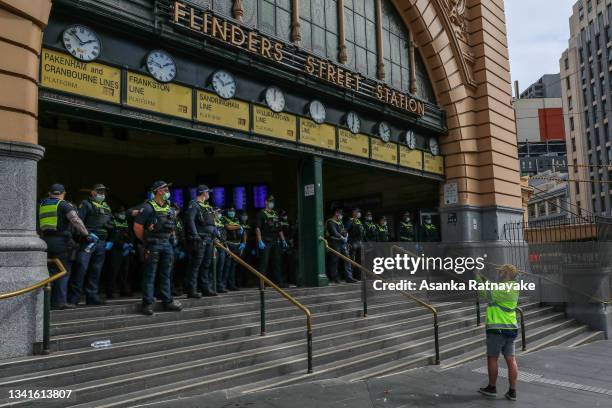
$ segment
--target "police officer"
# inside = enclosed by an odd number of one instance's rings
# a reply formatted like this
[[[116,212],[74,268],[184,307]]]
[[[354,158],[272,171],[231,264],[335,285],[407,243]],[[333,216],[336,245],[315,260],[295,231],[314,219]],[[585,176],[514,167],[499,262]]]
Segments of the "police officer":
[[[64,200],[66,193],[64,186],[60,184],[52,184],[48,192],[48,198],[41,200],[38,210],[38,225],[41,237],[47,245],[47,255],[49,259],[56,258],[62,262],[68,274],[52,283],[51,307],[56,310],[71,309],[76,306],[67,300],[67,289],[72,263],[72,251],[76,245],[72,238],[70,227],[72,226],[77,233],[84,237],[88,237],[88,242],[94,242],[97,238],[90,234],[78,215],[76,210],[71,204]],[[53,270],[52,274],[58,273],[58,270]]]
[[[376,224],[377,230],[377,237],[376,241],[379,242],[389,242],[390,238],[387,224],[387,220],[385,216],[381,216],[378,221],[377,226]]]
[[[227,246],[235,255],[240,256],[246,245],[244,242],[244,230],[236,216],[236,211],[234,207],[230,207],[226,212],[226,214],[223,220],[224,226],[227,236]],[[237,265],[234,259],[227,255],[225,260],[224,275],[225,279],[224,284],[225,288],[230,291],[238,291],[236,279],[236,267]]]
[[[146,315],[153,315],[153,309],[156,274],[159,275],[160,297],[165,310],[178,311],[183,310],[180,302],[173,300],[171,290],[171,272],[174,260],[173,243],[176,242],[175,229],[176,223],[174,210],[168,201],[170,197],[169,184],[160,180],[153,183],[151,187],[154,197],[143,205],[135,220],[133,229],[136,238],[144,242],[144,251],[145,265],[143,273],[142,288],[143,295],[142,304],[142,312]]]
[[[173,246],[174,252],[174,267],[172,271],[172,290],[173,296],[179,296],[182,292],[178,289],[179,285],[184,290],[184,284],[186,277],[186,245],[184,224],[182,218],[182,208],[176,203],[172,203],[175,213],[175,232],[176,240]]]
[[[106,195],[107,187],[102,184],[95,184],[91,189],[90,196],[79,205],[78,213],[88,230],[100,239],[94,245],[84,241],[80,246],[75,259],[74,270],[70,279],[69,302],[75,304],[79,302],[84,283],[86,301],[87,305],[101,305],[106,303],[98,297],[99,281],[107,250],[111,249],[112,243],[107,241],[108,236],[113,227],[111,209],[106,202]]]
[[[250,252],[255,251],[256,246],[255,241],[255,237],[252,230],[252,227],[249,221],[249,214],[244,210],[240,215],[240,224],[244,231],[242,239],[243,248],[240,253],[240,257],[246,262],[251,264],[255,263],[250,260],[252,256]],[[247,283],[249,274],[240,272],[246,272],[243,267],[239,265],[236,272],[237,278],[237,286],[245,286]]]
[[[287,248],[282,251],[282,259],[281,263],[285,276],[284,280],[286,283],[291,282],[296,283],[295,274],[295,256],[294,237],[295,229],[289,220],[287,211],[283,209],[280,212],[280,227],[284,237],[288,244]]]
[[[422,237],[422,242],[437,242],[440,240],[437,227],[433,224],[431,215],[427,214],[423,216]]]
[[[279,217],[274,209],[275,205],[274,196],[270,195],[265,199],[266,207],[259,212],[256,219],[255,228],[255,232],[257,247],[260,252],[260,257],[259,270],[272,280],[276,285],[285,286],[281,281],[281,249],[286,249],[288,245],[281,229]]]
[[[399,242],[414,242],[416,237],[415,236],[415,229],[413,224],[411,220],[411,214],[407,210],[404,214],[399,226]]]
[[[216,248],[216,262],[215,266],[216,270],[216,293],[227,293],[228,291],[226,285],[227,278],[225,266],[230,257],[223,249]],[[222,245],[227,246],[227,239],[228,235],[224,224],[222,212],[220,208],[216,207],[214,210],[216,231],[216,238]]]
[[[372,211],[367,211],[365,219],[364,227],[365,231],[365,241],[370,242],[376,242],[378,235],[378,228],[376,224],[373,219]]]
[[[336,209],[334,212],[333,217],[327,220],[326,225],[326,235],[330,242],[330,246],[336,251],[349,258],[349,256],[347,245],[348,241],[348,234],[345,229],[342,221],[343,213],[342,209]],[[328,273],[330,280],[336,283],[340,282],[338,275],[338,256],[332,253],[328,255],[329,271]],[[357,282],[352,276],[351,264],[347,261],[343,261],[344,273],[344,277],[347,283],[352,283]]]
[[[363,242],[365,238],[365,227],[361,220],[361,211],[359,208],[355,208],[352,212],[352,217],[348,219],[345,226],[349,237],[349,253],[352,260],[358,263],[363,263]]]
[[[112,244],[109,255],[110,259],[110,267],[108,271],[108,278],[106,286],[106,294],[107,299],[114,298],[117,287],[117,282],[119,282],[119,290],[121,296],[131,296],[131,287],[129,273],[131,254],[135,253],[131,232],[128,223],[125,207],[119,207],[113,218],[113,229],[110,234],[108,241]]]
[[[208,203],[209,195],[209,188],[205,185],[199,185],[196,189],[196,198],[189,203],[184,217],[189,258],[185,287],[188,297],[199,298],[203,295],[206,296],[216,296],[212,264],[214,248],[213,240],[215,239],[216,230],[214,212],[213,207]],[[197,290],[200,289],[201,293]]]

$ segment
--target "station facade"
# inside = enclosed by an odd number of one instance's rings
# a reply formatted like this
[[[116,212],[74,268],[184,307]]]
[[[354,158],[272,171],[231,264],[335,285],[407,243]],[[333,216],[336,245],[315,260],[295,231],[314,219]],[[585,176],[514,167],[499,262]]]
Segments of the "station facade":
[[[173,198],[181,203],[189,200],[194,185],[205,183],[212,187],[215,204],[254,213],[270,192],[298,223],[300,248],[299,283],[311,286],[326,285],[323,242],[324,219],[334,207],[369,209],[396,222],[405,210],[418,216],[433,215],[441,230],[442,245],[467,246],[501,243],[503,224],[523,218],[503,4],[502,0],[301,0],[79,0],[34,1],[0,0],[0,85],[0,185],[4,194],[0,223],[0,293],[25,287],[47,277],[45,247],[36,234],[36,203],[50,184],[61,181],[76,200],[80,190],[101,181],[111,188],[111,205],[131,206],[145,200],[148,185],[156,178],[174,182]],[[9,300],[2,309],[0,337],[9,356],[27,354],[40,335],[41,295],[34,294]]]

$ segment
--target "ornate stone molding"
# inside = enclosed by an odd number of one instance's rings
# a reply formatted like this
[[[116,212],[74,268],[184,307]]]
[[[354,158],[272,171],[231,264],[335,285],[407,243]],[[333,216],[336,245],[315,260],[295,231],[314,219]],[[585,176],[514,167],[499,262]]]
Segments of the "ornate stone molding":
[[[468,35],[466,13],[467,8],[466,5],[466,0],[441,0],[441,2],[458,38],[467,43]]]

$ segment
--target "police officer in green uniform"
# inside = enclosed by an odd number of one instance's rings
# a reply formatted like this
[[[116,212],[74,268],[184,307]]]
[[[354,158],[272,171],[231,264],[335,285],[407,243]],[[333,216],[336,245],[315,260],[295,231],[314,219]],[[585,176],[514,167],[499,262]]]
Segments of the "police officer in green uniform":
[[[364,224],[365,236],[365,242],[376,242],[378,235],[378,228],[376,224],[373,220],[373,216],[371,211],[367,211]]]
[[[111,299],[115,297],[118,282],[119,290],[121,296],[131,296],[131,287],[129,273],[131,255],[135,252],[133,243],[132,234],[127,221],[126,211],[124,207],[120,207],[113,216],[113,229],[110,234],[108,241],[112,243],[112,247],[109,254],[110,262],[106,287],[106,295],[107,299]]]
[[[414,223],[412,223],[411,216],[410,212],[406,211],[404,214],[399,226],[399,242],[413,242],[416,240]]]
[[[345,229],[344,225],[342,221],[343,215],[342,209],[335,209],[333,216],[326,221],[326,235],[329,240],[329,245],[336,251],[349,258],[349,255],[347,246],[348,240],[348,234]],[[329,252],[328,259],[328,264],[329,268],[328,275],[330,280],[336,283],[340,282],[338,274],[338,263],[339,257],[335,254]],[[352,283],[357,282],[352,276],[351,264],[347,261],[342,260],[343,267],[344,271],[343,275],[347,283]]]
[[[240,256],[244,261],[250,264],[255,264],[251,260],[251,252],[254,252],[256,247],[255,236],[252,230],[252,227],[249,221],[249,216],[246,211],[242,211],[240,215],[240,224],[243,229],[242,246],[241,244]],[[236,274],[237,278],[237,286],[245,286],[247,283],[249,275],[240,264],[238,265]]]
[[[378,221],[376,225],[377,229],[377,236],[376,241],[379,242],[388,242],[390,241],[390,237],[387,224],[387,220],[385,216],[381,216]]]
[[[227,237],[227,246],[232,252],[238,256],[244,250],[245,244],[243,241],[244,237],[244,230],[236,216],[236,211],[234,207],[230,207],[226,212],[223,222]],[[236,279],[236,261],[227,254],[225,261],[224,272],[223,274],[225,279],[224,284],[225,288],[230,291],[238,291]]]
[[[423,217],[422,236],[422,242],[436,242],[440,241],[437,227],[433,224],[431,215],[428,214]]]
[[[284,210],[280,210],[280,226],[284,237],[288,244],[287,248],[282,253],[282,269],[285,273],[284,282],[289,283],[289,282],[296,283],[295,269],[295,251],[294,230],[295,230],[294,226],[290,223],[287,211],[283,209]]]
[[[108,236],[113,227],[112,216],[112,210],[106,202],[106,195],[107,187],[102,184],[96,184],[91,189],[89,198],[81,202],[78,211],[80,217],[89,231],[100,239],[94,244],[87,242],[81,243],[75,259],[74,268],[70,281],[70,286],[68,298],[70,303],[75,304],[79,302],[84,283],[86,301],[87,305],[101,305],[106,303],[98,295],[100,278],[106,255],[106,251],[112,249],[112,242],[107,242]]]
[[[68,202],[64,200],[66,193],[65,187],[60,184],[52,184],[48,192],[48,198],[41,200],[38,209],[38,228],[42,239],[47,245],[47,255],[48,259],[57,258],[62,262],[68,274],[52,283],[51,306],[55,310],[71,309],[76,306],[68,302],[67,297],[68,284],[72,263],[72,252],[76,245],[72,238],[70,227],[72,226],[77,233],[86,238],[91,243],[96,241],[97,237],[89,232],[79,217],[75,208]],[[59,272],[54,265],[51,274],[55,274]]]
[[[259,270],[263,273],[277,285],[284,286],[281,279],[281,250],[287,248],[288,246],[281,228],[279,217],[274,209],[275,205],[274,196],[270,195],[266,199],[266,208],[261,210],[257,216],[255,226],[255,232],[257,248],[260,252],[260,257]]]
[[[361,264],[363,263],[363,242],[365,239],[366,230],[364,224],[361,220],[361,211],[358,207],[352,210],[352,216],[347,221],[345,226],[349,239],[348,243],[349,245],[349,253],[352,260]],[[357,279],[360,274],[360,270],[354,270],[353,273]]]
[[[216,248],[216,262],[215,266],[216,270],[216,293],[227,293],[228,291],[226,285],[227,278],[225,266],[230,257],[224,250]],[[222,211],[220,208],[216,207],[214,211],[215,216],[216,238],[222,245],[227,246],[227,238],[228,236],[223,219]]]
[[[208,203],[209,195],[209,188],[205,185],[199,185],[196,189],[196,198],[189,203],[184,218],[188,252],[188,264],[186,277],[184,287],[188,297],[199,298],[203,295],[206,296],[216,296],[214,277],[212,266],[214,247],[213,241],[216,235],[216,230],[214,212],[213,207]]]
[[[153,309],[156,275],[159,275],[159,292],[162,303],[165,310],[176,311],[182,310],[182,305],[172,297],[171,288],[171,274],[174,258],[173,244],[176,240],[175,232],[176,218],[175,212],[168,200],[170,199],[169,184],[160,180],[153,183],[151,187],[154,197],[142,206],[135,220],[133,229],[135,237],[144,242],[144,250],[145,264],[143,275],[142,290],[143,294],[142,303],[142,312],[146,315],[153,315]]]

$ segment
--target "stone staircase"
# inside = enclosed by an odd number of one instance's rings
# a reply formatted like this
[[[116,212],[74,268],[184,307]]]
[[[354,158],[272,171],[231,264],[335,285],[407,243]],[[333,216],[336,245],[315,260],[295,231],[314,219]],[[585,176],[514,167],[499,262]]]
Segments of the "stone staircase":
[[[295,288],[288,291],[309,308],[313,315],[313,353],[314,373],[307,374],[305,317],[303,313],[270,289],[266,290],[267,302],[267,335],[260,336],[259,290],[248,289],[211,298],[181,300],[186,308],[181,312],[158,312],[153,316],[139,315],[139,299],[112,300],[107,306],[80,307],[75,310],[57,311],[52,314],[52,354],[0,361],[0,389],[30,389],[57,388],[72,389],[76,396],[73,401],[52,403],[44,406],[125,407],[224,390],[229,397],[275,387],[329,378],[351,381],[381,376],[431,364],[434,360],[432,315],[428,310],[398,294],[387,293],[369,298],[368,317],[363,319],[360,284],[345,284],[321,288]],[[480,357],[484,354],[484,326],[476,327],[474,304],[447,301],[434,303],[439,312],[440,343],[442,364],[451,366]],[[555,345],[574,346],[604,338],[602,333],[594,332],[548,307],[538,307],[538,303],[524,303],[529,351]],[[33,402],[0,400],[0,406],[36,406]],[[112,347],[95,349],[90,344],[98,340],[111,340]]]

